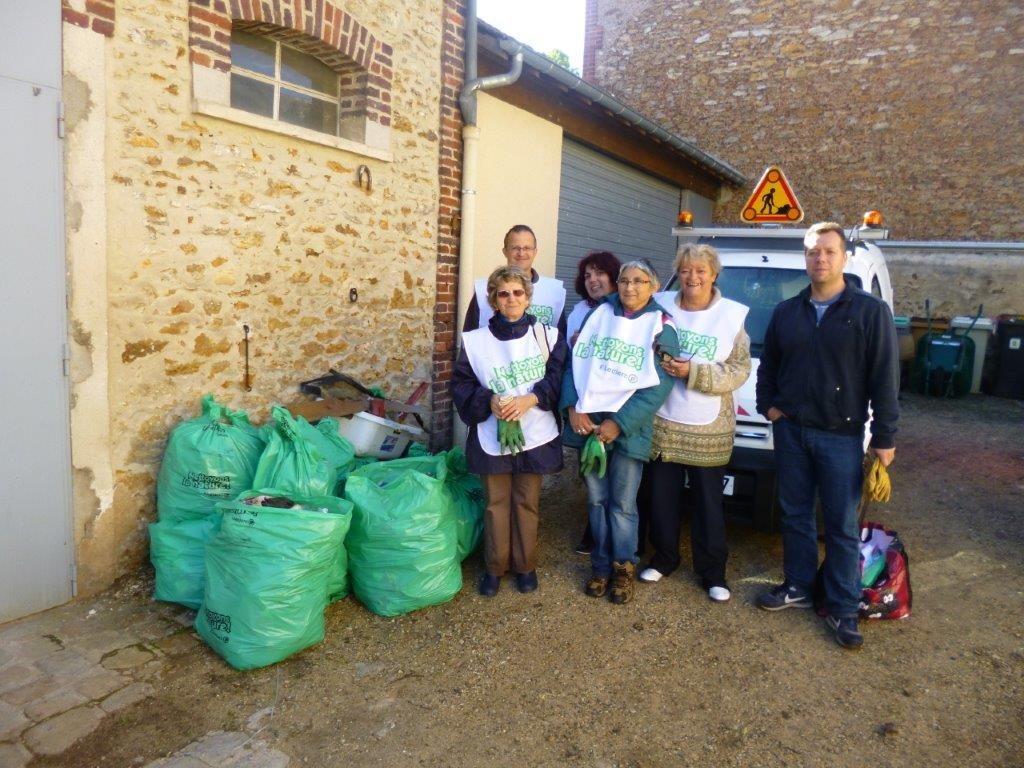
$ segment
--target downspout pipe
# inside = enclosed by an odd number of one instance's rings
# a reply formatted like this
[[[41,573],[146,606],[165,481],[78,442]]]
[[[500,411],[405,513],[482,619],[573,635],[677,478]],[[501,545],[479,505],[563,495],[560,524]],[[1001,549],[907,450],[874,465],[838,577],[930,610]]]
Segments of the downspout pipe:
[[[521,73],[523,61],[522,51],[514,54],[512,70],[504,74],[467,81],[460,96],[460,103],[464,120],[462,132],[463,144],[460,245],[459,250],[458,311],[457,316],[459,323],[458,333],[473,293],[473,277],[475,270],[475,230],[479,129],[477,123],[477,102],[476,91],[489,90],[516,82]]]
[[[477,123],[477,91],[493,89],[516,82],[521,75],[524,57],[521,48],[511,52],[512,58],[511,69],[506,73],[483,78],[478,78],[477,55],[477,41],[478,25],[476,0],[466,0],[465,29],[464,82],[459,100],[463,121],[461,212],[455,337],[461,344],[461,331],[466,311],[473,295],[475,266],[475,231],[479,130]],[[455,443],[465,445],[466,427],[457,415],[453,420]]]
[[[508,72],[483,78],[477,77],[477,0],[467,0],[465,20],[466,31],[465,70],[465,81],[459,99],[464,124],[462,132],[463,144],[460,245],[459,269],[456,316],[458,325],[455,336],[460,337],[463,318],[473,294],[473,277],[475,269],[475,227],[479,130],[477,123],[477,91],[493,89],[516,82],[522,73],[524,57],[521,44],[512,52],[512,64]]]

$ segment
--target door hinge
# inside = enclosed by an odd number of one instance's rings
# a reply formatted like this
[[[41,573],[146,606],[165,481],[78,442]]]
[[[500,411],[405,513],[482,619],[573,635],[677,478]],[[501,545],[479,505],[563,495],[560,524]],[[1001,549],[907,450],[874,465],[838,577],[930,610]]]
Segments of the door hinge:
[[[61,100],[58,104],[57,129],[57,134],[58,138],[63,139],[65,138],[65,124],[64,105]]]
[[[70,377],[70,350],[68,344],[62,344],[62,370],[64,377]]]

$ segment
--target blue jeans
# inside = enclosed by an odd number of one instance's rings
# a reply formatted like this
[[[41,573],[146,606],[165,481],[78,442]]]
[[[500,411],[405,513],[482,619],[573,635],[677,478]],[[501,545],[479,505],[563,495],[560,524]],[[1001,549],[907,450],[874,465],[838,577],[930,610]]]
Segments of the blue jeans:
[[[830,615],[841,618],[857,616],[861,595],[859,557],[860,548],[858,514],[863,478],[863,436],[838,434],[802,426],[786,418],[774,421],[773,429],[784,551],[784,575],[786,582],[812,593],[818,564],[818,551],[815,494],[820,498],[824,522],[825,556],[823,567],[825,606]]]
[[[589,473],[584,477],[588,495],[588,514],[594,541],[591,557],[593,575],[601,577],[611,576],[613,562],[631,562],[635,564],[637,560],[638,527],[637,495],[643,468],[643,461],[627,456],[622,450],[612,449],[609,453],[605,478],[598,478],[596,473]]]

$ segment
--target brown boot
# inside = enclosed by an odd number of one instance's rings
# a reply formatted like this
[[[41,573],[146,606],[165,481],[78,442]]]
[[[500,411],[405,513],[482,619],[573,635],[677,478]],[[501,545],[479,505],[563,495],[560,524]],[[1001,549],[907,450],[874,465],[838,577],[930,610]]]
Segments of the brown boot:
[[[606,592],[609,580],[607,577],[591,576],[587,582],[585,588],[585,592],[588,596],[597,597],[603,596]]]
[[[629,561],[621,563],[613,562],[613,575],[610,587],[610,599],[612,603],[623,604],[631,600],[634,594],[635,583],[634,579],[635,571],[635,565]]]

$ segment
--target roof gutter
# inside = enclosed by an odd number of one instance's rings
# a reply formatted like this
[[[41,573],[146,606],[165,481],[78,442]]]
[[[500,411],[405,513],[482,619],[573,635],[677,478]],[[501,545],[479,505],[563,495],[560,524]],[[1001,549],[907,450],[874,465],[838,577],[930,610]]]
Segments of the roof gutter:
[[[702,151],[691,143],[657,125],[620,102],[608,93],[588,83],[544,56],[508,37],[503,37],[499,44],[502,50],[511,55],[521,57],[529,67],[539,71],[584,97],[606,109],[613,114],[659,140],[671,146],[692,161],[737,186],[745,186],[749,181],[745,175],[730,165]]]
[[[505,51],[511,54],[512,59],[510,71],[502,74],[481,78],[477,77],[477,12],[475,0],[468,0],[466,7],[465,28],[466,26],[465,79],[459,98],[460,107],[465,125],[477,126],[477,109],[476,90],[490,90],[517,82],[521,74],[524,58],[522,51],[526,50],[522,44],[516,42]]]

